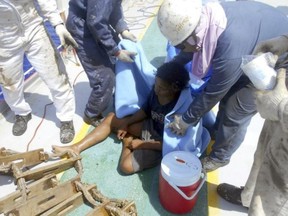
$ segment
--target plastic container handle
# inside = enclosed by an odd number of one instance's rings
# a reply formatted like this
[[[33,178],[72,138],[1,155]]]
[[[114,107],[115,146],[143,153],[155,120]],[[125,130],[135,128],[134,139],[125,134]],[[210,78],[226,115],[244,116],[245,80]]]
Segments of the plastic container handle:
[[[173,183],[174,182],[168,181],[168,182],[183,198],[187,200],[191,200],[195,198],[195,197],[198,193],[202,187],[204,183],[206,180],[206,173],[203,169],[201,175],[202,180],[198,187],[190,197],[187,196],[183,191],[179,189],[180,188]]]

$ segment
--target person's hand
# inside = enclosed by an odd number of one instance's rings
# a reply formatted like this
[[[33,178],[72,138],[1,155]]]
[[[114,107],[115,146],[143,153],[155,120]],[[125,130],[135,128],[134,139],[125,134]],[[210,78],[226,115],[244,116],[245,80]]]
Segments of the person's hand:
[[[275,87],[273,90],[264,91],[260,91],[256,92],[256,99],[257,109],[262,118],[274,121],[278,121],[279,119],[278,108],[279,110],[279,105],[284,98],[288,98],[288,93],[285,81],[286,77],[286,70],[282,68],[278,70],[277,79]]]
[[[128,30],[124,30],[121,34],[121,35],[123,39],[127,39],[134,42],[137,42],[137,39],[135,35],[133,34]]]
[[[176,115],[175,114],[174,119],[168,126],[171,130],[174,133],[178,135],[185,135],[186,131],[189,126],[189,124],[188,124],[182,119],[182,115]]]
[[[283,54],[283,53],[288,52],[288,35],[286,36],[281,36],[277,37],[267,40],[258,43],[253,52],[253,55],[270,52],[277,56],[277,58]]]
[[[119,140],[123,140],[127,133],[127,128],[129,127],[125,124],[123,124],[117,131],[117,137]]]
[[[127,147],[129,149],[132,151],[139,148],[144,142],[143,140],[137,139],[133,139]]]
[[[137,53],[126,50],[120,50],[116,57],[120,60],[124,62],[130,62],[130,63],[134,62],[134,59],[137,54]]]
[[[127,133],[127,130],[119,129],[117,132],[117,137],[119,140],[123,140]]]
[[[76,42],[63,24],[60,24],[55,27],[55,31],[59,38],[62,46],[66,49],[67,47],[71,45],[73,48],[77,48],[78,46],[77,42]]]

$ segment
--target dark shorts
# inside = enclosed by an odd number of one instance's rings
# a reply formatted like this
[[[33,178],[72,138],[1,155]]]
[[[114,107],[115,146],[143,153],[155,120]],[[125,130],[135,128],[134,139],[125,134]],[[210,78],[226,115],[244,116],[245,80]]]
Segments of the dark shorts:
[[[134,150],[132,156],[132,162],[133,168],[135,172],[141,171],[145,169],[154,167],[161,163],[162,155],[162,151],[141,149],[137,150]],[[153,127],[152,120],[149,119],[144,121],[142,129],[142,140],[149,141],[149,140],[154,141],[162,141],[162,136],[157,133],[154,129]]]

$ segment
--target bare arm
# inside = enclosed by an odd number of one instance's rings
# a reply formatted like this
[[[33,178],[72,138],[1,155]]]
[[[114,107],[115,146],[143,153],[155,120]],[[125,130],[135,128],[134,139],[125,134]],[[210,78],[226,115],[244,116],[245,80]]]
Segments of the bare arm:
[[[163,142],[150,140],[146,141],[138,139],[134,139],[130,144],[128,147],[130,150],[140,149],[155,150],[162,151],[162,143]]]
[[[147,114],[141,109],[137,111],[137,112],[130,116],[124,118],[123,121],[122,125],[118,128],[117,135],[118,139],[122,139],[126,136],[128,129],[129,126],[133,124],[135,124],[141,122],[145,119],[147,118]],[[133,135],[135,135],[134,133]]]
[[[130,125],[135,123],[140,122],[147,118],[147,114],[141,109],[139,110],[135,113],[127,118],[127,124]]]

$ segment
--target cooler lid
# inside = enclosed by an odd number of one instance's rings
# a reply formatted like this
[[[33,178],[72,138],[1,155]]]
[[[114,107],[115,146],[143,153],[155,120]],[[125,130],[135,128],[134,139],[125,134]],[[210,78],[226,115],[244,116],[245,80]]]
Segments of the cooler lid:
[[[164,156],[161,162],[161,172],[162,176],[166,181],[170,181],[174,183],[175,185],[180,186],[188,186],[192,185],[197,182],[200,178],[202,169],[202,166],[200,161],[199,158],[190,152],[182,151],[173,151]]]

